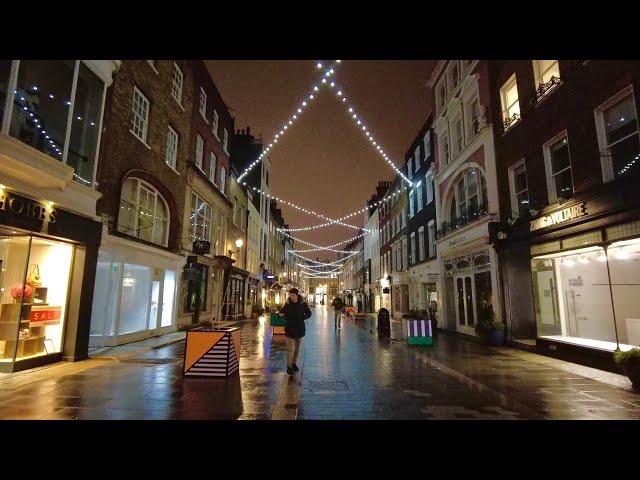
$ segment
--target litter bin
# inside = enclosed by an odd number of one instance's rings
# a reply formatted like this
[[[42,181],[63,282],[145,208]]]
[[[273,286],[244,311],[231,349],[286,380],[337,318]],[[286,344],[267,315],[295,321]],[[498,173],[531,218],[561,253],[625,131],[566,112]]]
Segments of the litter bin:
[[[378,313],[377,324],[378,336],[390,336],[390,315],[388,310],[384,308],[381,308]]]

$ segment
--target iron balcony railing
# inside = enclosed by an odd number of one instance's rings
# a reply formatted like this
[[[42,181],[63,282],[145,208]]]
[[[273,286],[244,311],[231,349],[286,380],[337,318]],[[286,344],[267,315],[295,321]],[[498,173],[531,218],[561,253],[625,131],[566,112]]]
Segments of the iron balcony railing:
[[[439,229],[436,232],[436,238],[439,239],[460,228],[488,214],[488,204],[482,204],[477,207],[469,208],[465,214],[454,218],[447,222],[442,222]]]

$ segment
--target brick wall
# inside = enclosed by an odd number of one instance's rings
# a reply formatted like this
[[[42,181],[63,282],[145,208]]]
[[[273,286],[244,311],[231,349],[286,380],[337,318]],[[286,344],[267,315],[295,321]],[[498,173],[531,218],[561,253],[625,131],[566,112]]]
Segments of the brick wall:
[[[146,60],[124,60],[114,76],[114,80],[107,92],[101,141],[100,155],[97,172],[98,190],[104,195],[97,203],[98,214],[109,216],[110,232],[116,234],[121,186],[128,173],[133,174],[149,182],[161,192],[167,202],[170,211],[169,248],[173,250],[179,249],[179,245],[186,186],[186,164],[190,146],[189,137],[193,99],[193,80],[189,61],[175,60],[184,74],[181,107],[171,94],[174,60],[155,60],[156,72]],[[130,132],[134,86],[142,92],[150,102],[146,145]],[[169,124],[179,135],[176,172],[165,163],[168,128]]]

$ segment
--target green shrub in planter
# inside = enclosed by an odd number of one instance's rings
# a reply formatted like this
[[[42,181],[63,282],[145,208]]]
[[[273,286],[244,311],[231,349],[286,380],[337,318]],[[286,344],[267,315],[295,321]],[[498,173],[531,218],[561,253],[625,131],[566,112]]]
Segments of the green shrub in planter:
[[[488,304],[481,307],[478,313],[478,320],[475,326],[476,333],[482,342],[499,346],[504,345],[506,337],[505,332],[505,325],[501,322],[496,320],[492,305]]]
[[[633,389],[640,392],[640,348],[633,348],[625,352],[620,351],[614,352],[614,359],[622,368],[625,373],[631,381]]]

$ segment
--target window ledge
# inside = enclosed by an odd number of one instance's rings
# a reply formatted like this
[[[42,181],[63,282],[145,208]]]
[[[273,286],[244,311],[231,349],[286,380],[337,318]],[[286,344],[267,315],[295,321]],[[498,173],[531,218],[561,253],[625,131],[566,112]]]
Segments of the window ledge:
[[[180,174],[175,167],[171,166],[169,163],[165,162],[165,165],[173,171],[176,175],[180,175]]]
[[[176,98],[172,93],[171,95],[172,97],[180,108],[184,111],[182,112],[186,111],[184,106],[182,105],[181,101]]]
[[[151,150],[151,147],[143,140],[131,129],[128,131],[139,141],[150,150]]]

